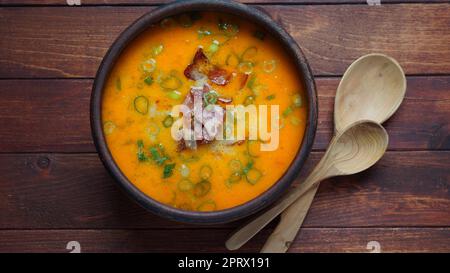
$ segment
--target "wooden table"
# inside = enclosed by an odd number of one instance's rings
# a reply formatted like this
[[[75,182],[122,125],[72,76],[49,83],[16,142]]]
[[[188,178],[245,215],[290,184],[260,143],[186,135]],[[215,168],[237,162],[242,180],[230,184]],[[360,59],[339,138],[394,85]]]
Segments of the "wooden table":
[[[113,182],[98,159],[90,134],[89,104],[92,82],[99,64],[111,43],[126,26],[159,4],[159,0],[81,0],[81,7],[69,7],[64,0],[0,0],[0,252],[70,252],[65,248],[70,240],[79,242],[82,252],[171,252],[178,251],[225,252],[224,242],[230,232],[242,222],[206,227],[201,227],[170,222],[152,215],[128,199]],[[381,6],[368,6],[364,0],[286,0],[276,1],[254,0],[260,6],[269,12],[299,43],[309,60],[315,75],[318,88],[320,117],[314,150],[303,170],[302,177],[318,161],[331,137],[332,129],[332,113],[335,91],[342,74],[353,60],[366,53],[379,52],[390,55],[398,60],[407,74],[408,87],[405,101],[394,117],[385,124],[391,138],[388,152],[377,166],[359,175],[329,180],[322,184],[304,226],[290,250],[294,252],[367,252],[371,246],[384,252],[450,252],[450,1],[432,0],[381,0]],[[242,251],[258,251],[273,225],[244,247]]]

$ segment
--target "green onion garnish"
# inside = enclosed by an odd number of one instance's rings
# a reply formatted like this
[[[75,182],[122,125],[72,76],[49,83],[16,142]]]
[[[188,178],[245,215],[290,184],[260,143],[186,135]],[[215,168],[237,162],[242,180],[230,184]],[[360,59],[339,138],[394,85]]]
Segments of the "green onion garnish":
[[[162,122],[164,127],[167,128],[171,127],[174,121],[173,117],[169,115],[162,121],[164,122]]]
[[[103,125],[103,130],[106,135],[108,135],[112,134],[116,127],[116,125],[111,121],[106,121]]]
[[[276,66],[276,62],[275,60],[271,60],[267,61],[267,60],[263,62],[263,70],[267,73],[271,73],[275,70]]]
[[[195,197],[202,197],[209,193],[209,192],[211,189],[211,183],[208,181],[204,180],[196,184],[195,185],[193,189],[193,193]]]
[[[180,191],[185,192],[192,190],[194,187],[194,185],[189,179],[185,178],[178,182],[177,186]]]
[[[200,169],[200,177],[204,180],[208,180],[211,176],[213,171],[211,167],[212,166],[207,165],[203,165]]]
[[[144,151],[144,145],[142,140],[138,140],[137,143],[138,150],[137,153],[137,157],[140,162],[143,162],[148,160],[148,158]]]
[[[149,103],[148,99],[144,96],[139,96],[135,98],[133,103],[134,105],[135,110],[139,113],[144,115],[148,113],[148,109]]]
[[[164,48],[162,44],[160,44],[158,45],[153,47],[152,50],[152,55],[155,57],[162,53],[163,49]]]
[[[296,94],[292,97],[293,105],[298,108],[301,107],[302,107],[303,103],[302,98],[300,94]]]
[[[178,91],[174,90],[169,92],[168,91],[167,96],[170,98],[174,100],[178,100],[181,99],[181,93]]]
[[[146,78],[145,76],[144,83],[148,85],[152,85],[153,81],[153,78],[151,76],[147,76]]]
[[[174,169],[176,164],[174,163],[170,163],[172,164],[168,164],[164,166],[163,174],[163,178],[167,178],[170,177],[173,173],[173,169]]]
[[[288,107],[284,110],[282,114],[284,118],[285,117],[286,117],[293,112],[293,110],[291,106]]]

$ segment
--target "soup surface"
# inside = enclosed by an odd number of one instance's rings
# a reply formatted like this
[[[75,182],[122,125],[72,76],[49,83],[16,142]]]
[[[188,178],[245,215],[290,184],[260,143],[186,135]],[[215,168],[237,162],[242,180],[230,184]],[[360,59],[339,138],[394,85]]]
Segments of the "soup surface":
[[[203,12],[187,14],[165,19],[158,24],[150,27],[130,44],[121,55],[111,73],[105,87],[102,104],[102,121],[108,147],[117,165],[133,184],[143,192],[157,201],[185,210],[209,211],[230,208],[244,203],[256,197],[271,187],[285,172],[296,155],[304,135],[306,119],[306,108],[302,86],[295,67],[278,42],[254,25],[229,15]],[[261,151],[260,144],[268,140],[215,140],[205,136],[201,139],[174,139],[171,128],[184,119],[170,114],[175,105],[186,105],[193,110],[191,100],[200,93],[206,109],[219,109],[228,118],[227,105],[279,106],[279,117],[275,123],[269,122],[270,130],[279,130],[279,141],[276,149],[269,151]],[[216,116],[212,127],[200,127],[203,132],[216,128],[217,123],[227,128]],[[248,139],[249,128],[247,119],[246,134]],[[191,112],[194,122],[196,117]]]

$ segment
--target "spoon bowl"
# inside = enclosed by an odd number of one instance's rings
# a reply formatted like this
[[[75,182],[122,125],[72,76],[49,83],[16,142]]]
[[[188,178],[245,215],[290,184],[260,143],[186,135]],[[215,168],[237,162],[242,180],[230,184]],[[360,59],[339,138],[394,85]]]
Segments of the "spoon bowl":
[[[344,133],[336,138],[336,143],[332,143],[332,147],[327,158],[327,163],[335,168],[336,172],[334,175],[351,175],[365,170],[376,163],[384,154],[387,148],[388,140],[388,135],[383,127],[376,123],[368,121],[358,121],[348,129],[344,130]]]
[[[405,95],[406,89],[406,79],[403,70],[396,60],[386,55],[376,53],[366,55],[361,57],[351,64],[344,74],[342,79],[338,87],[335,100],[334,115],[335,131],[340,131],[349,125],[359,120],[371,120],[381,124],[393,115],[400,105]]]

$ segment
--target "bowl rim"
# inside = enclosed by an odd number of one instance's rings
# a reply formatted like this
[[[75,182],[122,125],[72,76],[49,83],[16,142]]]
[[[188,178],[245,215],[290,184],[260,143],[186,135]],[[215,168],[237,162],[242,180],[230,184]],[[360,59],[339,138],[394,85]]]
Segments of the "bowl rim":
[[[98,69],[92,89],[90,105],[90,120],[93,139],[101,161],[117,183],[130,197],[143,207],[159,216],[180,222],[202,224],[216,224],[229,222],[243,218],[261,210],[279,198],[293,182],[311,151],[316,132],[318,116],[318,104],[316,88],[312,72],[308,63],[302,51],[294,39],[265,12],[250,6],[232,1],[210,0],[189,0],[187,1],[177,1],[163,5],[145,14],[136,20],[123,31],[113,43],[105,55]],[[292,56],[298,74],[303,77],[303,83],[308,102],[308,116],[304,136],[297,154],[285,173],[268,189],[256,197],[240,205],[223,210],[204,212],[180,210],[160,202],[142,192],[122,173],[109,150],[103,133],[101,113],[103,90],[111,70],[121,53],[134,39],[151,25],[156,23],[163,19],[175,15],[195,11],[217,11],[247,18],[254,24],[258,25],[271,34],[274,38],[278,39],[284,50]]]

